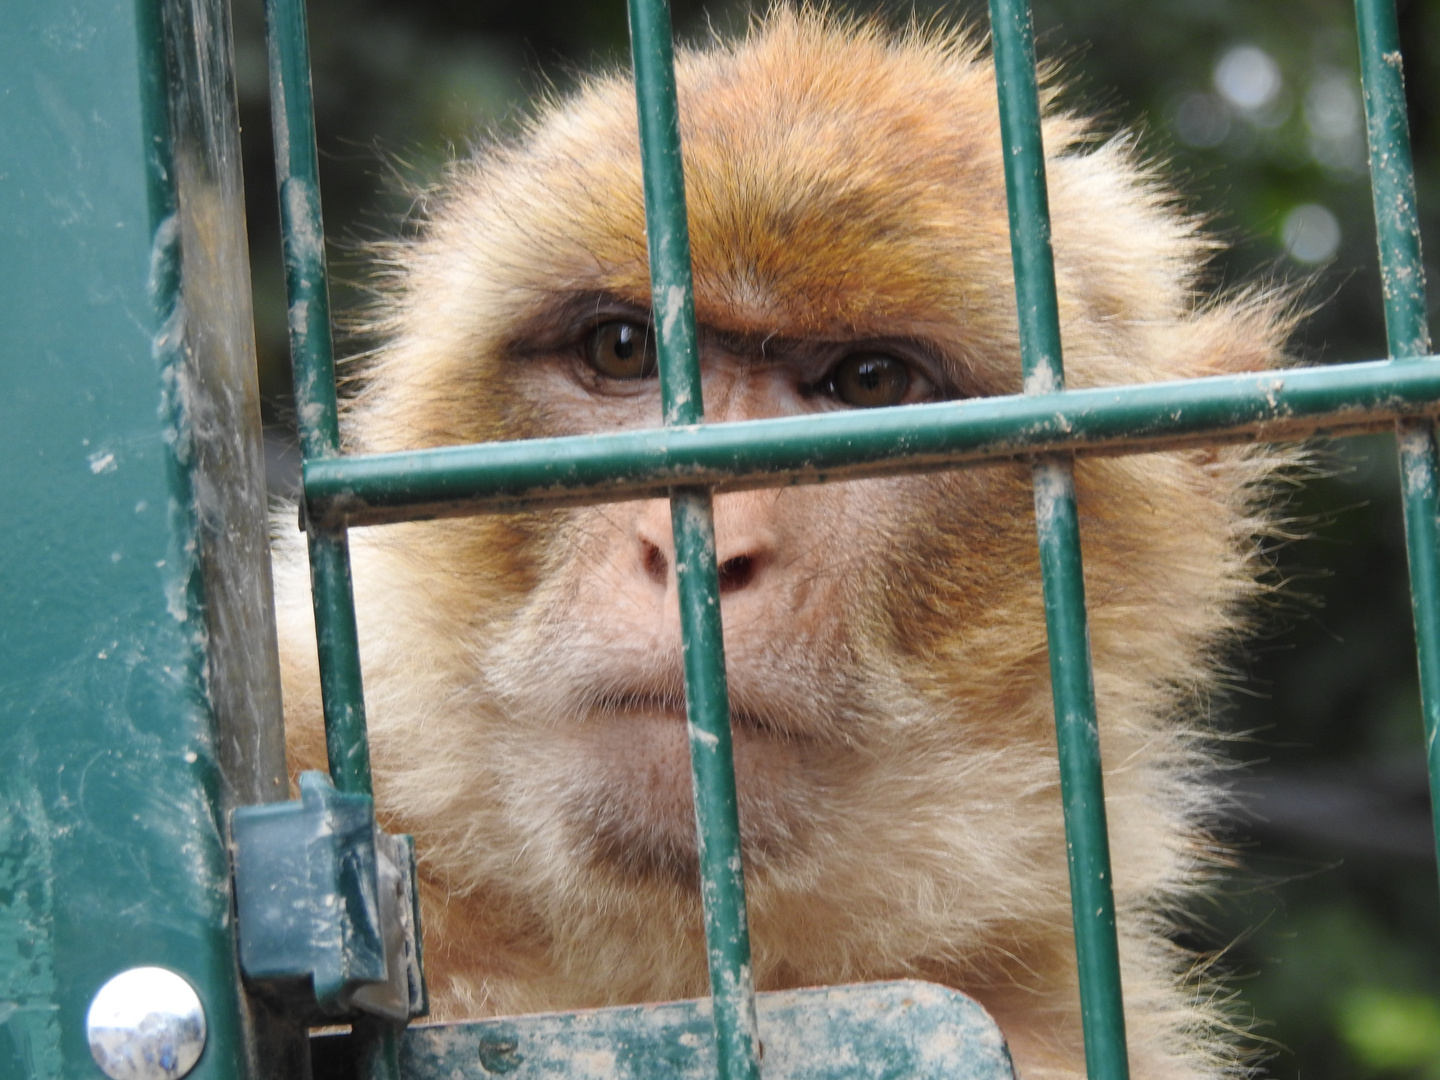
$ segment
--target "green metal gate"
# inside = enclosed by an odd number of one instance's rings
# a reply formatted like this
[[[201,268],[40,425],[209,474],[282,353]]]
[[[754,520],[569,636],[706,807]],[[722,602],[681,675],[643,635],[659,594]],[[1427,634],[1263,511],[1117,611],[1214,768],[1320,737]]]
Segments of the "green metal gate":
[[[280,184],[330,778],[306,780],[302,802],[287,805],[264,528],[226,13],[220,0],[150,0],[126,7],[16,0],[0,33],[0,211],[7,352],[4,435],[13,523],[0,576],[0,761],[0,1076],[95,1076],[92,999],[116,973],[168,968],[197,990],[204,1034],[185,1028],[176,1046],[203,1046],[193,1077],[304,1076],[304,1017],[244,992],[238,966],[295,991],[357,1018],[347,1051],[366,1077],[449,1075],[446,1047],[402,1032],[404,1017],[424,1010],[403,843],[375,835],[346,529],[406,519],[651,497],[672,499],[712,993],[714,1043],[681,1063],[674,1040],[713,1029],[700,1006],[666,1006],[659,1042],[640,1038],[640,1012],[468,1025],[466,1053],[489,1071],[512,1071],[519,1038],[623,1046],[642,1067],[688,1075],[712,1062],[726,1080],[760,1076],[710,508],[712,492],[1017,460],[1033,462],[1088,1070],[1092,1080],[1121,1080],[1128,1071],[1072,466],[1074,456],[1396,428],[1401,465],[1433,806],[1440,806],[1440,480],[1434,426],[1440,379],[1430,348],[1393,0],[1356,0],[1391,360],[1078,392],[1064,390],[1029,13],[1024,0],[991,0],[1026,395],[800,418],[705,426],[701,404],[668,10],[663,0],[630,2],[654,295],[673,305],[658,320],[664,430],[360,457],[340,456],[303,10],[298,0],[268,0]],[[333,925],[337,948],[307,956],[247,898],[246,882],[294,887],[321,862],[354,910]],[[227,814],[247,804],[273,804],[234,814],[242,957],[237,950],[227,856]],[[794,995],[761,1008],[772,1024],[816,1004]],[[118,171],[139,146],[147,157],[143,176]],[[850,1038],[883,1039],[854,1017]],[[835,990],[824,1007],[847,1017]],[[946,1023],[964,1014],[937,1000]]]

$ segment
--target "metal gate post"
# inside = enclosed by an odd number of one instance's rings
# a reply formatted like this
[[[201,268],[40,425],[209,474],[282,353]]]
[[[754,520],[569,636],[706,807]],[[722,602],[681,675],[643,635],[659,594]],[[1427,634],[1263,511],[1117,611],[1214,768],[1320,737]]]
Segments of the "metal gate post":
[[[196,991],[205,1024],[203,1049],[189,1076],[218,1079],[306,1075],[305,1036],[245,997],[237,971],[225,815],[231,805],[283,798],[287,788],[266,541],[266,512],[227,6],[223,0],[10,0],[0,27],[0,489],[4,498],[4,551],[0,561],[0,1078],[99,1078],[98,1057],[154,1054],[172,1076],[198,1042],[193,1024],[163,1047],[113,1017],[107,1033],[86,1022],[96,992],[118,973],[153,966],[175,973]],[[122,1012],[151,1004],[143,989],[121,993]]]

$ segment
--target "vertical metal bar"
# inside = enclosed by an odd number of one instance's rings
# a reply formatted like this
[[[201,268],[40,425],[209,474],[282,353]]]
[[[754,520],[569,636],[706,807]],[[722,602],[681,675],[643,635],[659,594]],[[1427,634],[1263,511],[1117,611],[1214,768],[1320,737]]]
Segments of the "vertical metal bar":
[[[323,230],[320,203],[304,0],[266,0],[273,120],[287,285],[289,324],[297,415],[304,458],[336,456],[340,449]],[[328,758],[332,778],[339,791],[371,795],[371,779],[347,538],[343,529],[333,533],[310,533],[309,547]]]
[[[758,1080],[758,1041],[723,647],[711,495],[707,489],[679,489],[672,493],[671,505],[686,685],[687,715],[695,799],[702,896],[717,1042],[718,1073],[725,1080]],[[699,424],[704,414],[694,308],[670,17],[667,0],[630,0],[629,12],[636,83],[652,285],[653,318],[657,336],[665,424]]]
[[[1375,209],[1388,341],[1391,355],[1397,358],[1427,355],[1430,347],[1426,313],[1426,296],[1420,234],[1404,90],[1402,61],[1394,0],[1356,0],[1357,23]]]
[[[302,451],[305,459],[337,456],[340,448],[333,351],[304,0],[266,0],[272,114],[287,287],[288,317],[297,414]],[[342,793],[373,794],[347,536],[342,529],[324,533],[310,530],[308,540],[328,762],[333,783]],[[370,1016],[355,1021],[353,1033],[359,1076],[367,1080],[399,1080],[397,1026]]]
[[[1090,1080],[1125,1080],[1129,1075],[1098,730],[1086,611],[1072,456],[1038,462],[1034,470],[1034,491],[1067,842],[1087,1070]],[[1026,0],[991,0],[990,8],[1007,186],[1025,393],[1040,394],[1063,390],[1063,370],[1030,12]]]
[[[1403,422],[1397,425],[1397,444],[1401,464],[1407,547],[1411,581],[1412,601],[1427,758],[1431,786],[1432,818],[1437,844],[1440,847],[1440,743],[1436,743],[1440,725],[1440,475],[1434,426],[1427,422]]]
[[[1394,0],[1357,0],[1356,12],[1388,345],[1392,358],[1424,357],[1430,350],[1422,253],[1404,93],[1403,72]],[[1419,674],[1436,840],[1440,846],[1440,702],[1440,473],[1434,424],[1425,421],[1404,421],[1397,425]]]

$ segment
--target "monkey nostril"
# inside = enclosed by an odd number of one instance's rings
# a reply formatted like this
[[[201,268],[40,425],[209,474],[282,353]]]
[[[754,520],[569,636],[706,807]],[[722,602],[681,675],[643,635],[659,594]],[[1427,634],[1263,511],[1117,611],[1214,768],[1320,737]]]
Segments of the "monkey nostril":
[[[644,572],[655,584],[662,585],[666,584],[668,577],[668,559],[664,552],[656,545],[646,540],[641,540],[641,561]]]
[[[737,556],[723,562],[718,568],[719,586],[722,593],[743,589],[751,583],[757,570],[756,562],[751,556]]]

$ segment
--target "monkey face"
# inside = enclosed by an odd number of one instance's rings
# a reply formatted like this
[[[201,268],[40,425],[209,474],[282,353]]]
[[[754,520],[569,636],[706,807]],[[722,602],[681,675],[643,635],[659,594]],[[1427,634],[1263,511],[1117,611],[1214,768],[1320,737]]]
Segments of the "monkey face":
[[[1024,531],[1026,493],[1011,471],[950,481],[872,482],[720,495],[715,501],[718,567],[744,843],[755,871],[802,866],[828,840],[879,744],[893,739],[899,703],[920,717],[930,712],[897,663],[897,649],[916,651],[934,615],[889,584],[916,569],[898,564],[914,557],[926,533],[942,542],[957,498],[993,514],[1006,499],[1015,504],[999,518]],[[509,639],[492,667],[509,675],[499,693],[519,728],[546,733],[530,746],[532,776],[545,775],[576,846],[596,860],[629,873],[659,873],[691,888],[697,877],[672,534],[668,502],[654,499],[558,515],[547,540],[546,587],[526,596],[515,623],[525,630]],[[886,404],[934,398],[942,376],[904,343],[726,342],[703,330],[701,360],[707,415],[717,420],[743,420],[853,407],[852,398]],[[604,374],[592,360],[594,337],[613,340],[612,321],[574,335],[583,345],[532,358],[520,385],[529,407],[552,433],[578,434],[588,430],[658,425],[660,410],[654,371],[630,380]],[[951,511],[938,520],[915,512],[947,487]],[[963,559],[981,574],[986,551],[976,550]],[[951,580],[965,573],[947,551]]]
[[[945,123],[928,114],[941,102],[872,98],[834,81],[846,62],[794,84],[782,48],[682,61],[680,71],[705,416],[713,423],[912,404],[1019,389],[994,91],[970,56],[934,57],[948,79]],[[977,695],[935,676],[934,658],[980,682],[1037,744],[1045,732],[1026,696],[1044,669],[1043,630],[1029,615],[1004,664],[966,650],[1017,609],[1040,610],[1023,469],[1005,466],[953,475],[721,495],[714,506],[744,844],[755,871],[804,875],[857,824],[879,761],[933,753],[934,729]],[[442,637],[465,642],[474,735],[506,748],[486,755],[516,826],[601,867],[694,885],[695,855],[671,533],[666,503],[646,502],[396,531],[390,580],[442,570],[451,588],[425,620],[447,619]],[[461,173],[421,241],[410,250],[392,340],[351,420],[366,449],[589,433],[660,425],[632,89],[620,79],[593,84],[570,111]],[[854,42],[853,62],[903,64],[875,40]],[[967,738],[951,735],[944,757],[956,757]],[[394,588],[390,603],[415,606]]]
[[[961,585],[967,572],[994,578],[984,567],[998,543],[1023,547],[1028,541],[1027,492],[1017,469],[1001,469],[960,477],[723,494],[715,500],[719,571],[744,837],[755,870],[803,866],[867,772],[877,744],[900,748],[892,733],[900,704],[920,718],[934,713],[920,689],[931,679],[906,677],[901,659],[933,647],[935,589],[920,604],[894,583],[924,572],[923,562],[946,561],[952,616],[971,598],[995,597],[996,589]],[[668,502],[656,500],[546,514],[515,546],[534,568],[517,578],[507,600],[513,613],[476,643],[511,754],[526,762],[517,775],[579,852],[625,874],[657,874],[692,888],[696,870],[673,547]],[[728,421],[935,399],[946,375],[909,341],[748,341],[702,329],[701,364],[708,416]],[[523,414],[540,431],[566,435],[660,424],[660,405],[643,312],[628,310],[621,334],[612,310],[585,303],[556,330],[518,350],[507,412]],[[982,508],[993,520],[970,530],[972,551],[955,557],[955,506]],[[495,523],[476,525],[475,549],[496,546]],[[916,512],[940,500],[941,514]]]
[[[1071,970],[1066,870],[1028,467],[1001,463],[949,473],[726,494],[714,500],[722,612],[757,980],[762,986],[927,973],[970,988],[995,984],[1065,994]],[[451,898],[478,896],[444,956],[492,950],[439,971],[480,971],[455,1000],[480,1001],[504,977],[532,989],[552,973],[561,989],[503,999],[516,1009],[699,993],[704,973],[669,505],[649,501],[357,530],[351,539],[379,807],[395,828],[416,833],[429,886]],[[1020,379],[1000,140],[990,64],[963,35],[897,36],[778,9],[746,40],[682,54],[677,66],[706,420],[724,422],[1017,393]],[[521,136],[455,166],[414,237],[380,254],[390,267],[373,328],[385,338],[345,419],[351,450],[382,451],[659,426],[633,87],[612,75],[543,112]],[[1210,806],[1193,704],[1215,680],[1217,652],[1254,585],[1266,479],[1286,456],[1268,451],[1206,451],[1080,462],[1077,480],[1119,908],[1148,913],[1193,885],[1208,851],[1201,822]],[[1289,325],[1282,301],[1256,294],[1201,303],[1194,285],[1208,245],[1120,140],[1095,140],[1077,118],[1053,112],[1044,126],[1067,381],[1080,387],[1273,367]],[[286,691],[296,758],[322,761],[300,557],[279,560]]]

